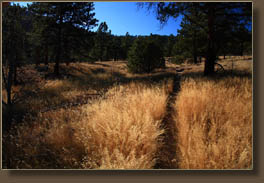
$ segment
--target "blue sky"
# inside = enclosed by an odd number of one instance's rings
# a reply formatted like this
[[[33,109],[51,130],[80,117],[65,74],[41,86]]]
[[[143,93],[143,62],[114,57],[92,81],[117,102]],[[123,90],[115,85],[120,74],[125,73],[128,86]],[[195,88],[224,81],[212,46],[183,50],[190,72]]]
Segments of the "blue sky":
[[[154,34],[167,35],[174,34],[172,35],[177,35],[177,29],[179,29],[180,19],[176,20],[170,18],[166,25],[161,28],[159,21],[157,20],[155,16],[152,12],[148,12],[144,9],[138,9],[136,3],[137,2],[94,2],[95,11],[96,15],[94,16],[99,20],[99,24],[104,21],[107,23],[108,27],[112,32],[112,34],[117,35],[125,35],[127,31],[131,35],[150,35],[150,33]],[[22,3],[18,3],[21,5],[25,5],[26,7],[26,2]],[[97,26],[93,31],[97,30]]]
[[[105,21],[108,25],[109,29],[111,29],[113,34],[124,35],[128,32],[132,35],[150,35],[150,33],[155,34],[168,35],[172,34],[176,35],[179,27],[180,21],[177,21],[170,19],[167,24],[161,29],[160,23],[152,12],[148,12],[144,9],[139,9],[136,4],[136,2],[95,2],[95,10],[96,14],[95,16],[100,22]]]

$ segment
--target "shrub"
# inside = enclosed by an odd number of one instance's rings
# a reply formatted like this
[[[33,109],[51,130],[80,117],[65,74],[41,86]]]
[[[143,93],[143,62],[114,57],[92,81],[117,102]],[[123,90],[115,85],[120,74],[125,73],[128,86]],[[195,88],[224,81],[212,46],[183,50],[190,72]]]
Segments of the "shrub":
[[[134,43],[131,48],[128,54],[128,62],[127,66],[129,71],[133,73],[142,73],[147,72],[147,73],[151,72],[155,69],[158,68],[165,67],[165,59],[163,58],[163,54],[161,49],[155,42],[142,39],[143,38],[138,38]]]

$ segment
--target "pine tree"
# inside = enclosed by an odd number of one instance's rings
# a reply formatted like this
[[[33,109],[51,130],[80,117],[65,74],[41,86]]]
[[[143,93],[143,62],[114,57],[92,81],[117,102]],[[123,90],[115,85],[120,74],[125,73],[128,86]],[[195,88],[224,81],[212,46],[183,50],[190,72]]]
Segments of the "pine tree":
[[[35,15],[43,17],[48,17],[49,21],[47,26],[52,25],[54,34],[56,35],[56,48],[55,46],[56,51],[54,71],[55,75],[59,75],[59,64],[61,61],[63,53],[63,44],[68,46],[67,44],[67,40],[62,40],[68,36],[64,35],[68,27],[72,28],[73,27],[81,29],[88,31],[96,25],[97,19],[94,19],[95,13],[91,12],[94,10],[94,4],[90,2],[55,2],[43,3],[35,2],[37,3],[32,3],[31,8]]]
[[[3,63],[2,74],[5,88],[7,92],[7,104],[11,106],[12,102],[11,93],[13,84],[16,84],[17,79],[16,76],[16,72],[17,68],[22,61],[25,53],[24,50],[25,32],[25,28],[22,23],[26,10],[15,4],[7,4],[3,9],[3,34],[2,38],[3,52]]]
[[[99,61],[108,60],[110,56],[110,50],[109,46],[111,37],[111,32],[112,31],[108,30],[108,26],[106,22],[102,22],[99,26],[96,32],[96,36],[94,38],[94,46],[92,52],[92,57],[96,60],[101,60]]]
[[[204,75],[211,75],[215,73],[214,66],[219,48],[219,46],[217,43],[217,32],[221,31],[221,30],[226,28],[226,25],[232,23],[234,25],[240,24],[242,22],[251,22],[252,14],[252,3],[248,2],[218,2],[220,3],[212,2],[169,2],[171,3],[163,2],[157,3],[142,3],[138,5],[141,6],[147,5],[148,9],[154,8],[157,13],[157,19],[162,23],[166,23],[169,17],[178,18],[180,15],[184,17],[189,21],[202,29],[206,33],[207,37],[207,43],[206,60],[204,70]],[[205,18],[205,24],[201,24],[201,22],[197,20],[197,16],[193,16],[193,7]]]
[[[165,67],[165,61],[163,55],[162,49],[160,47],[155,41],[141,37],[138,37],[134,42],[128,53],[128,61],[127,66],[129,71],[133,73],[142,73],[146,72],[148,73],[152,72],[155,68],[160,68]]]

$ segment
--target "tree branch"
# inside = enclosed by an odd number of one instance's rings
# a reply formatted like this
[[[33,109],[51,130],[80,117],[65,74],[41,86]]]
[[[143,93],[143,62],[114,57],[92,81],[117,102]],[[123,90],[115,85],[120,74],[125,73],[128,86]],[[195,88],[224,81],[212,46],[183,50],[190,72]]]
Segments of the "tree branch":
[[[208,29],[207,31],[205,27],[207,26],[202,26],[204,25],[200,24],[192,19],[193,18],[189,18],[191,17],[186,14],[182,12],[183,15],[192,23],[196,25],[202,29],[207,33],[208,33]]]

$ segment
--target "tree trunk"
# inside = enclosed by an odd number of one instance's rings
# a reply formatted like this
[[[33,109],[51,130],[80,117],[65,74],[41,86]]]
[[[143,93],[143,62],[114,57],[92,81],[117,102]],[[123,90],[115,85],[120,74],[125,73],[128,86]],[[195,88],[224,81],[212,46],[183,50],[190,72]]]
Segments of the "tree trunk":
[[[17,83],[17,65],[14,65],[14,85],[17,85],[18,81]]]
[[[61,47],[59,42],[58,45],[58,50],[57,51],[55,64],[54,69],[54,73],[57,77],[59,74],[59,69],[60,55],[60,51]]]
[[[46,43],[45,46],[45,62],[44,60],[45,65],[48,65],[48,58],[49,54],[48,49],[48,43]]]
[[[197,56],[197,52],[196,39],[196,34],[194,31],[193,42],[193,55],[194,63],[197,64],[198,63]]]
[[[35,61],[36,67],[39,66],[40,62],[40,48],[41,47],[37,46],[35,52],[36,50],[35,57]]]
[[[63,44],[64,42],[63,48],[64,52],[63,50],[63,58],[65,61],[67,66],[68,66],[71,60],[70,61],[70,57],[71,53],[70,55],[71,50],[69,48],[69,42],[68,37],[69,36],[65,35],[63,37]]]
[[[118,61],[117,51],[116,53],[115,51],[114,56],[114,61]]]
[[[240,56],[243,56],[244,49],[244,45],[243,40],[240,44]]]
[[[215,17],[214,12],[214,3],[208,3],[208,44],[207,57],[205,62],[204,73],[205,76],[209,76],[214,74],[215,73],[214,68],[214,63],[216,58],[215,49],[215,45],[214,47],[215,42],[214,37],[214,21]]]
[[[7,103],[10,107],[12,103],[11,93],[13,81],[13,73],[14,69],[13,71],[14,67],[13,62],[12,60],[9,66],[8,78],[7,85],[7,89],[6,87],[7,93]]]
[[[58,40],[57,51],[55,64],[54,69],[54,74],[57,76],[59,76],[59,65],[61,57],[61,40],[62,28],[63,18],[61,14],[60,16],[60,21],[58,31],[58,36],[57,34]]]

